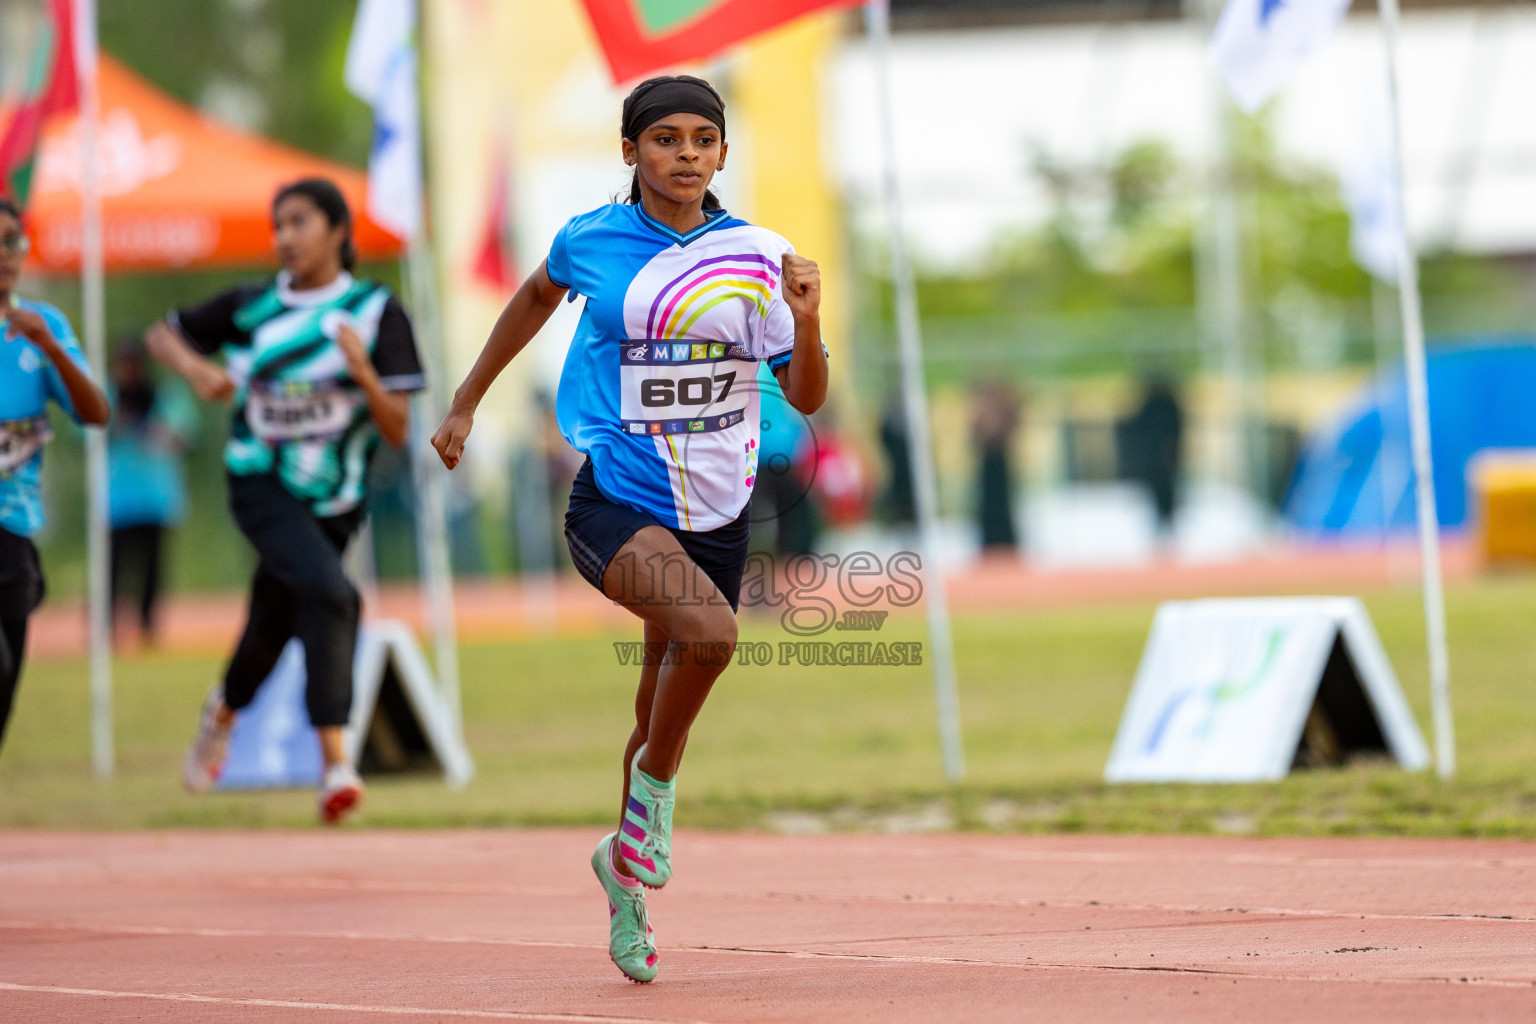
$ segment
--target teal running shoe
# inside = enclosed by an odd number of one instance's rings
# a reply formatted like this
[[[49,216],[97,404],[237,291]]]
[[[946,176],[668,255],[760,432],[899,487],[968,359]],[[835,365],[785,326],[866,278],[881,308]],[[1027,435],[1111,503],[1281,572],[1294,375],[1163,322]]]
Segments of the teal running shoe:
[[[670,863],[672,818],[675,799],[675,786],[673,782],[657,782],[639,769],[638,761],[645,748],[641,746],[632,763],[629,793],[622,827],[623,831],[617,840],[620,857],[633,874],[644,886],[660,889],[673,877]]]
[[[618,834],[610,833],[599,842],[591,860],[592,867],[607,896],[610,910],[610,957],[618,968],[631,980],[637,983],[648,983],[655,979],[659,970],[659,957],[648,921],[644,889],[638,886],[625,886],[618,878],[612,866],[611,845]]]

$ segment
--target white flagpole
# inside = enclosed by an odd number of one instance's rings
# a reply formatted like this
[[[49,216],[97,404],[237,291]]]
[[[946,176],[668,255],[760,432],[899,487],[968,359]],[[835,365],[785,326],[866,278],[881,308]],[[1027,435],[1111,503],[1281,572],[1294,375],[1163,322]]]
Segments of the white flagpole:
[[[412,84],[418,126],[415,159],[421,170],[418,180],[423,187],[417,233],[408,242],[406,265],[410,293],[423,337],[429,384],[413,401],[411,452],[417,502],[418,572],[422,598],[433,633],[435,662],[439,686],[450,708],[462,747],[464,736],[458,644],[449,534],[449,483],[447,473],[430,444],[431,434],[447,406],[447,360],[434,253],[427,232],[425,181],[425,110],[420,76],[425,68],[427,35],[425,21],[418,8],[415,20],[418,36],[417,78]],[[450,782],[457,786],[468,784],[470,774],[450,772]]]
[[[1196,303],[1199,316],[1202,368],[1220,375],[1223,410],[1220,425],[1227,447],[1223,468],[1234,489],[1262,504],[1267,501],[1263,474],[1255,471],[1265,462],[1253,449],[1264,444],[1264,438],[1250,436],[1249,415],[1255,412],[1262,427],[1262,406],[1255,401],[1261,390],[1253,379],[1244,289],[1243,231],[1233,156],[1232,136],[1235,113],[1232,98],[1217,87],[1211,91],[1208,114],[1212,131],[1209,196],[1196,237]],[[1222,12],[1222,0],[1183,0],[1184,15],[1197,18],[1205,31],[1212,31]]]
[[[79,92],[79,121],[81,133],[81,282],[86,356],[98,382],[106,381],[104,273],[101,200],[98,177],[98,131],[100,103],[97,73],[97,24],[95,0],[74,0],[75,59]],[[114,768],[110,603],[107,442],[104,428],[91,428],[86,430],[86,461],[88,504],[87,540],[90,674],[92,703],[92,755],[95,774],[100,778],[111,778]]]
[[[922,344],[915,278],[906,253],[900,205],[889,67],[890,23],[889,0],[867,0],[867,27],[875,73],[883,162],[884,191],[902,373],[902,386],[920,534],[919,546],[928,584],[925,600],[944,772],[951,782],[959,782],[965,774],[959,706],[946,580],[938,533],[936,489],[931,436],[922,363]]]
[[[1380,0],[1380,21],[1385,49],[1389,103],[1389,133],[1397,182],[1399,292],[1404,340],[1413,468],[1416,478],[1417,520],[1421,551],[1424,602],[1438,774],[1447,779],[1455,772],[1454,734],[1449,691],[1449,666],[1437,512],[1434,489],[1424,335],[1416,257],[1409,236],[1400,101],[1397,68],[1397,31],[1400,17],[1397,0]]]
[[[411,414],[410,461],[415,482],[418,573],[421,598],[434,641],[434,653],[439,686],[451,709],[462,742],[463,732],[456,624],[448,530],[447,474],[430,443],[431,434],[442,415],[443,404],[439,399],[446,371],[432,252],[428,243],[419,237],[409,242],[405,264],[407,283],[429,376],[428,387],[413,397]]]

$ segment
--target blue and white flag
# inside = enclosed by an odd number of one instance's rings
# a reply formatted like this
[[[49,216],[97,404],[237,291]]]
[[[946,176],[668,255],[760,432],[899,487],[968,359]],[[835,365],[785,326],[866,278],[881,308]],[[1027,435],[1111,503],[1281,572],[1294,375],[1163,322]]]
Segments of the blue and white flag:
[[[374,108],[374,138],[369,164],[367,211],[372,220],[409,243],[421,231],[423,187],[417,57],[413,39],[416,22],[416,0],[360,0],[346,56],[344,79],[349,90]]]
[[[1208,61],[1227,86],[1239,107],[1251,115],[1264,105],[1331,36],[1348,9],[1351,0],[1228,0],[1206,50]]]

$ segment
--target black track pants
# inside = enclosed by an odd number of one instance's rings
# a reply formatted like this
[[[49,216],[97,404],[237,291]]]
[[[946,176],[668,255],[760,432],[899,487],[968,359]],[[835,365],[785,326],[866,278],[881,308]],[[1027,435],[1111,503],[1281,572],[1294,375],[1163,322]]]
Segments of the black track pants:
[[[126,598],[135,597],[138,623],[142,634],[153,635],[157,622],[157,606],[160,593],[162,558],[166,528],[158,524],[136,524],[114,529],[111,534],[110,576],[114,621],[117,613],[119,602]],[[137,594],[129,594],[130,584],[136,584]],[[131,574],[131,570],[137,570],[137,577]]]
[[[31,540],[0,528],[0,743],[3,741],[23,663],[28,617],[43,600],[44,584],[37,549]]]
[[[3,743],[6,727],[11,711],[14,695],[21,674],[27,628],[27,616],[0,615],[0,743]]]
[[[231,507],[236,523],[260,556],[251,591],[247,624],[227,670],[224,683],[225,702],[235,711],[247,706],[273,668],[288,640],[296,636],[304,645],[307,674],[306,702],[311,723],[316,727],[347,725],[352,699],[352,667],[360,609],[359,593],[343,573],[342,552],[363,518],[361,509],[333,518],[317,519],[304,503],[287,491],[273,474],[229,477]]]

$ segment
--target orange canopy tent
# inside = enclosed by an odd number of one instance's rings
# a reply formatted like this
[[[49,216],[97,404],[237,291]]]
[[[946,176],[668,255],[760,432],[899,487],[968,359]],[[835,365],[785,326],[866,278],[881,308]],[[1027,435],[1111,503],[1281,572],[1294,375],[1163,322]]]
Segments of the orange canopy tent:
[[[167,96],[104,54],[99,65],[101,108],[98,148],[106,271],[110,272],[172,270],[273,263],[269,204],[278,185],[303,177],[320,176],[333,180],[345,194],[356,218],[355,237],[362,260],[398,257],[402,243],[364,215],[365,173],[218,123]],[[31,269],[44,273],[78,273],[81,241],[79,177],[80,124],[77,111],[54,117],[44,129],[36,181],[25,219],[33,242]]]

